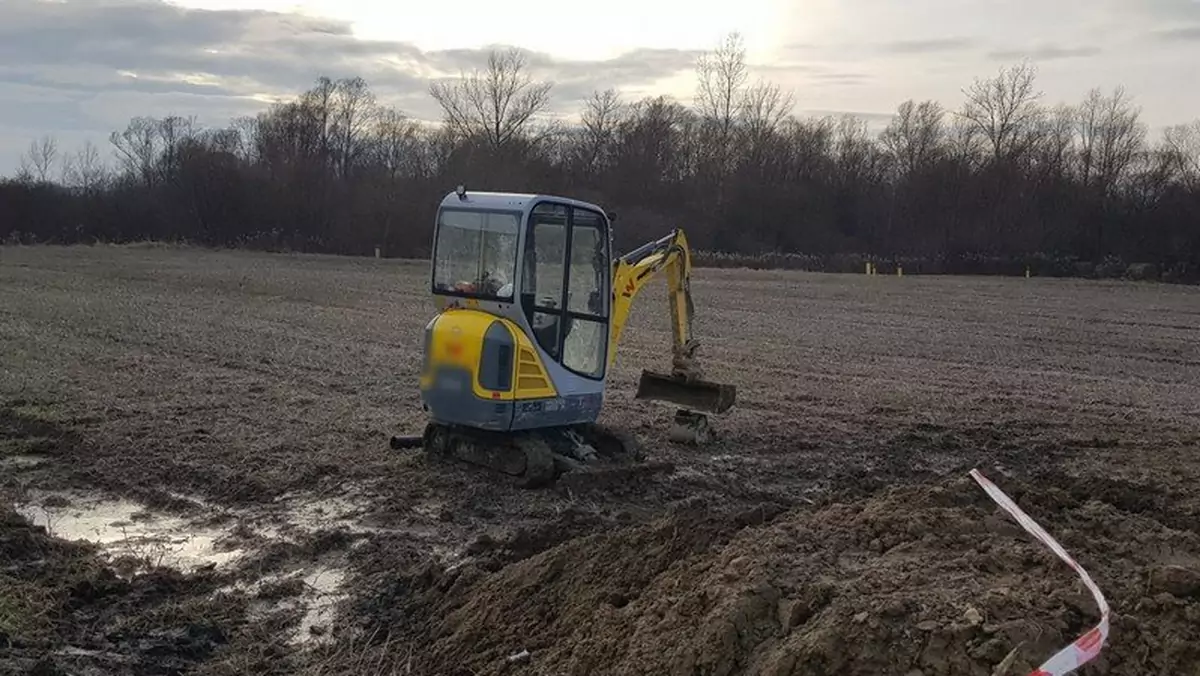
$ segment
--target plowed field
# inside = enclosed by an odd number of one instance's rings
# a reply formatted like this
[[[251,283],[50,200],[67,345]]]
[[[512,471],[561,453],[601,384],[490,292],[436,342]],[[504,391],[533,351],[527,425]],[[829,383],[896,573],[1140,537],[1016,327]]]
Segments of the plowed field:
[[[655,286],[639,298],[610,382],[604,423],[634,430],[651,460],[673,463],[674,471],[527,491],[479,470],[388,449],[389,435],[419,432],[423,424],[416,387],[422,330],[433,311],[424,263],[143,247],[0,248],[0,673],[79,674],[872,674],[1024,674],[1099,621],[1096,606],[1073,572],[999,510],[966,473],[978,467],[1059,540],[1103,589],[1115,612],[1109,643],[1082,674],[1200,674],[1200,292],[1193,288],[1135,283],[699,270],[692,286],[708,377],[738,386],[738,406],[714,421],[721,438],[701,450],[672,445],[666,436],[672,410],[632,399],[638,372],[669,366],[665,295]]]

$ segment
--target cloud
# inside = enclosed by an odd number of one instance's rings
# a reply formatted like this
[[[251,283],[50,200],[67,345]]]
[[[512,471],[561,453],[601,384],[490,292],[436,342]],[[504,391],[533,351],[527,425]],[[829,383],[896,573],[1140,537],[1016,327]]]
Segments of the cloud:
[[[648,85],[693,69],[701,52],[697,50],[663,49],[642,48],[634,50],[602,62],[576,61],[556,59],[544,54],[536,53],[530,55],[529,62],[531,73],[555,81],[554,94],[556,101],[560,107],[575,110],[578,102],[597,90]]]
[[[1159,30],[1153,33],[1154,38],[1171,41],[1184,42],[1193,42],[1200,41],[1200,24],[1194,26],[1190,26]]]
[[[917,56],[931,54],[972,51],[982,47],[979,39],[968,37],[953,37],[947,38],[894,40],[874,42],[864,41],[853,41],[824,43],[802,42],[787,44],[783,50],[785,54],[798,58],[821,58],[837,60],[857,60],[865,58],[883,56]]]
[[[1195,21],[1200,20],[1200,3],[1193,0],[1140,0],[1136,3],[1130,3],[1131,7],[1135,7],[1145,14],[1169,21]]]
[[[358,75],[391,90],[426,93],[430,78],[457,76],[461,72],[485,66],[490,48],[424,51],[406,42],[358,40],[347,22],[303,15],[253,10],[192,10],[154,0],[43,2],[39,0],[6,0],[10,19],[0,25],[0,60],[9,70],[24,69],[26,78],[52,79],[60,70],[86,64],[97,71],[95,79],[75,84],[84,88],[106,77],[111,87],[113,72],[137,76],[121,83],[130,90],[151,82],[214,87],[244,93],[296,91],[311,85],[320,74],[335,78]],[[599,87],[650,82],[692,67],[699,53],[673,49],[639,49],[602,62],[564,61],[535,51],[528,54],[532,74],[570,84],[593,83]]]
[[[971,38],[961,37],[957,38],[917,40],[906,40],[886,42],[878,46],[878,50],[888,54],[899,55],[916,55],[933,53],[952,52],[969,50],[978,47],[978,41]]]
[[[828,55],[840,55],[844,59],[852,58],[863,59],[873,56],[920,56],[981,51],[986,47],[982,40],[966,37],[955,38],[898,40],[875,43],[816,44],[810,43],[792,44],[785,48],[788,53],[795,55],[806,55],[812,58]],[[1067,47],[1050,44],[1043,44],[1028,48],[1016,48],[1012,47],[994,48],[986,53],[987,58],[993,60],[1009,60],[1025,58],[1036,60],[1052,60],[1095,56],[1104,52],[1101,48],[1094,46]]]
[[[809,76],[809,79],[816,84],[836,86],[855,86],[867,84],[872,80],[872,76],[863,73],[845,72],[832,72],[828,73],[820,73]]]
[[[379,100],[422,120],[438,120],[441,112],[427,90],[431,82],[486,66],[489,46],[465,49],[424,49],[403,40],[361,40],[346,21],[298,13],[244,9],[200,10],[161,0],[0,0],[0,175],[11,172],[17,159],[4,151],[25,148],[29,139],[50,131],[62,140],[88,138],[104,148],[109,133],[137,115],[193,115],[203,127],[227,123],[230,117],[256,114],[274,99],[290,98],[312,86],[318,77],[364,76]],[[831,0],[804,0],[803,20],[780,22],[774,39],[791,45],[775,49],[755,44],[751,78],[763,77],[794,93],[798,106],[832,110],[887,110],[906,98],[936,99],[953,108],[972,77],[992,71],[996,60],[1054,61],[1040,76],[1050,96],[1073,95],[1080,84],[1129,85],[1146,104],[1147,116],[1169,121],[1194,117],[1200,105],[1200,94],[1177,85],[1190,74],[1187,57],[1200,39],[1200,3],[1193,0],[1022,0],[977,2],[967,9],[953,0],[857,0],[840,4]],[[670,46],[702,44],[659,35],[651,48],[632,49],[606,60],[578,61],[526,50],[532,76],[554,82],[552,113],[576,113],[591,91],[617,87],[634,96],[669,94],[686,104],[695,88],[696,50]],[[604,47],[610,36],[585,30],[576,39]],[[268,4],[267,0],[222,0],[223,5]],[[275,0],[277,7],[315,3]],[[497,37],[512,35],[497,27]]]
[[[1052,45],[1043,45],[1027,49],[1006,49],[990,51],[988,57],[993,60],[999,60],[1012,61],[1027,58],[1033,61],[1045,61],[1096,56],[1104,52],[1101,48],[1094,46],[1070,47],[1064,47]]]
[[[263,109],[272,98],[288,98],[312,86],[319,77],[363,76],[382,103],[393,105],[420,119],[438,119],[441,114],[428,91],[430,81],[485,67],[491,46],[474,49],[423,50],[407,42],[358,39],[347,22],[306,15],[256,10],[203,10],[183,8],[160,0],[2,0],[4,20],[0,22],[0,101],[0,128],[67,134],[84,133],[101,139],[136,115],[195,115],[199,124],[214,125]],[[698,52],[672,49],[637,49],[604,61],[570,61],[526,50],[531,76],[555,82],[553,104],[559,111],[573,111],[595,89],[649,86],[693,68]],[[7,163],[0,159],[0,174]]]
[[[424,79],[408,65],[418,63],[438,68],[441,60],[404,43],[365,42],[354,38],[347,23],[306,16],[244,10],[211,11],[186,9],[148,0],[117,2],[43,2],[31,0],[9,0],[11,20],[0,26],[0,62],[12,67],[25,67],[43,76],[62,68],[86,64],[94,68],[183,84],[202,78],[221,83],[227,80],[241,92],[296,90],[310,85],[320,74],[336,77],[355,75],[378,79],[394,86],[417,89],[424,85]]]
[[[873,75],[856,70],[842,68],[820,63],[779,63],[781,64],[757,65],[749,67],[753,74],[769,80],[782,79],[796,86],[802,87],[811,86],[851,86],[867,84],[872,81]]]

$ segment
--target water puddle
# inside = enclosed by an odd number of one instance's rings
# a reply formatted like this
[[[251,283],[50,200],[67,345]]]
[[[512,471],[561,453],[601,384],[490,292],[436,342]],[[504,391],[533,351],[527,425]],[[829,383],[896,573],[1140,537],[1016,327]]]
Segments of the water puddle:
[[[188,517],[150,508],[138,502],[95,492],[29,491],[14,508],[35,525],[45,527],[52,536],[95,544],[119,575],[131,576],[153,567],[171,567],[186,573],[210,569],[233,573],[225,591],[242,591],[250,597],[252,613],[270,614],[281,611],[297,615],[298,622],[290,639],[294,645],[320,643],[330,637],[340,604],[349,596],[344,584],[348,574],[345,552],[328,551],[315,560],[305,557],[289,561],[270,572],[255,570],[255,552],[278,543],[302,544],[306,537],[328,530],[343,530],[353,535],[398,534],[424,545],[432,556],[448,563],[465,557],[465,546],[450,546],[436,523],[445,507],[439,503],[421,504],[413,511],[428,525],[371,523],[369,498],[352,493],[329,497],[295,494],[282,497],[275,505],[248,509],[222,508],[189,495],[168,494],[181,505],[188,505]],[[352,545],[367,544],[361,538]]]
[[[180,503],[192,505],[199,513],[190,519],[150,508],[138,502],[93,492],[30,491],[14,508],[35,525],[45,527],[51,535],[70,541],[85,541],[98,546],[102,555],[121,576],[131,576],[153,567],[171,567],[186,573],[206,568],[236,572],[240,563],[260,548],[278,542],[298,542],[302,537],[328,529],[342,529],[359,534],[379,531],[359,520],[366,510],[367,500],[353,496],[320,497],[289,495],[278,501],[275,509],[226,510],[189,495],[169,494]],[[265,614],[282,611],[296,614],[300,618],[289,639],[293,645],[321,643],[330,637],[339,604],[349,597],[343,586],[348,573],[343,555],[324,556],[321,562],[302,561],[285,571],[243,578],[224,589],[246,592],[252,599],[252,612]],[[8,463],[21,456],[8,456]]]
[[[336,556],[316,564],[311,564],[284,572],[267,574],[250,581],[238,581],[223,590],[244,592],[253,599],[250,606],[251,614],[260,617],[279,612],[295,613],[299,619],[297,626],[292,630],[288,640],[294,645],[305,644],[310,645],[322,643],[330,638],[333,624],[337,617],[338,606],[350,596],[344,585],[348,574],[344,557]]]
[[[353,533],[364,533],[370,530],[361,526],[361,516],[368,511],[369,501],[365,498],[352,495],[317,497],[292,494],[284,494],[274,501],[283,509],[277,518],[285,524],[287,528],[305,532],[315,532],[319,530],[331,528],[344,528]]]
[[[343,529],[353,534],[364,534],[381,530],[362,523],[358,517],[366,511],[365,502],[348,497],[319,498],[290,496],[273,509],[232,510],[219,507],[193,496],[172,493],[168,496],[199,511],[195,518],[188,519],[150,508],[138,502],[92,492],[30,491],[14,508],[36,525],[45,527],[50,534],[68,540],[84,540],[98,545],[111,557],[142,553],[153,556],[154,564],[188,571],[210,565],[221,567],[238,560],[252,546],[256,547],[274,541],[297,541],[305,536],[329,529]]]
[[[345,576],[344,570],[336,568],[323,568],[310,573],[303,578],[306,587],[307,609],[293,638],[293,642],[318,641],[329,635],[330,626],[335,617],[338,603],[346,599],[347,595],[341,591]]]
[[[111,560],[136,561],[146,567],[154,566],[173,567],[187,573],[206,566],[218,567],[235,560],[244,553],[241,549],[220,547],[220,541],[230,534],[222,529],[197,527],[180,518],[154,512],[136,502],[84,493],[31,493],[28,502],[18,503],[16,509],[35,525],[45,527],[50,534],[70,541],[86,541],[99,545],[104,555]]]

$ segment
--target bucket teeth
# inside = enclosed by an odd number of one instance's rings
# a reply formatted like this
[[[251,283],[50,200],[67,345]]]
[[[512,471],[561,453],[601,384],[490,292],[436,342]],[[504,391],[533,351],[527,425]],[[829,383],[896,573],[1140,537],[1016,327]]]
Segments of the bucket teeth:
[[[700,379],[643,371],[635,398],[671,403],[685,409],[710,413],[723,413],[733,406],[736,396],[736,388],[732,385],[717,383]]]

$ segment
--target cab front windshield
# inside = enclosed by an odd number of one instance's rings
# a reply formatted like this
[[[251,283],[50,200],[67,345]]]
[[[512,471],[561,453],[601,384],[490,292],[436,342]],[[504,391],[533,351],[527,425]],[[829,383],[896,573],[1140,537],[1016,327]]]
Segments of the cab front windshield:
[[[515,275],[520,217],[518,213],[506,212],[453,209],[442,209],[439,216],[435,246],[434,277],[434,291],[461,294],[483,298],[512,299]]]

